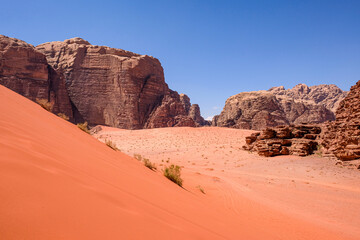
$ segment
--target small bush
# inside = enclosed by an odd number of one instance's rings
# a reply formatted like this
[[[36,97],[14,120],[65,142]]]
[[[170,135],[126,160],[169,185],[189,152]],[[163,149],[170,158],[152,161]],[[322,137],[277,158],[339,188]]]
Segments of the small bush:
[[[133,157],[139,161],[142,161],[142,156],[139,154],[134,154]]]
[[[164,176],[181,187],[182,187],[182,183],[183,181],[180,176],[181,174],[181,170],[180,166],[171,164],[173,165],[169,166],[171,167],[166,167],[163,172],[164,172]]]
[[[201,192],[204,194],[205,194],[205,191],[202,186],[199,185],[195,188],[198,188],[200,191]]]
[[[69,120],[69,118],[66,114],[62,113],[58,113],[57,115],[61,118],[67,121]]]
[[[83,131],[89,134],[90,134],[90,132],[88,128],[88,123],[86,122],[82,123],[77,124],[77,126]]]
[[[106,145],[116,151],[120,151],[119,150],[116,145],[116,144],[111,141],[112,140],[107,140],[106,138],[105,143]]]
[[[156,166],[153,162],[152,164],[149,159],[145,158],[143,160],[144,165],[148,168],[154,171],[155,169],[156,171]]]
[[[51,112],[53,107],[53,104],[46,99],[40,98],[36,98],[36,102],[43,108],[48,111]]]

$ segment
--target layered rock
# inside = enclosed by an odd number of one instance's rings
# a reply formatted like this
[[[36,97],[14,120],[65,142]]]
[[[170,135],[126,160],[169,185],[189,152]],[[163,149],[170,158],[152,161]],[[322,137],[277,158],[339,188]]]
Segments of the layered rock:
[[[317,105],[321,104],[334,113],[338,107],[339,103],[346,97],[347,93],[346,91],[342,91],[340,88],[333,84],[324,84],[313,86],[308,87],[307,85],[303,84],[299,84],[294,87],[290,89],[285,89],[283,86],[279,87],[275,87],[268,90],[268,91],[273,93],[278,96],[286,96],[296,100],[300,100],[304,102],[307,102],[313,105]]]
[[[158,60],[150,56],[137,54],[124,50],[100,46],[95,46],[80,38],[69,39],[62,42],[53,42],[41,44],[35,48],[31,45],[19,40],[0,36],[0,83],[33,100],[37,98],[44,98],[54,103],[53,111],[65,113],[75,122],[87,121],[91,125],[107,125],[120,128],[133,129],[159,127],[186,126],[201,126],[203,121],[200,115],[199,108],[191,105],[190,100],[186,95],[179,96],[177,92],[170,90],[164,79],[163,68]]]
[[[53,103],[53,111],[57,113],[61,112],[66,114],[71,117],[72,115],[72,111],[68,95],[63,78],[54,71],[48,64],[45,55],[36,50],[32,45],[20,40],[0,35],[0,84],[34,101],[37,99],[45,99]]]
[[[246,145],[242,148],[249,151],[256,152],[261,156],[269,157],[273,156],[282,155],[289,155],[306,156],[311,154],[317,149],[321,131],[321,127],[313,125],[292,125],[288,126],[280,126],[272,128],[268,128],[260,132],[254,133],[250,136],[246,137]]]
[[[220,115],[214,117],[211,125],[215,126],[260,130],[265,128],[283,125],[309,123],[309,124],[320,123],[330,120],[334,120],[335,116],[332,111],[344,97],[346,93],[334,85],[323,85],[308,87],[304,84],[300,84],[291,89],[285,90],[284,87],[276,87],[266,91],[244,92],[233,96],[227,99],[223,110]]]
[[[339,106],[336,112],[336,119],[335,121],[324,124],[324,131],[321,143],[324,147],[327,154],[334,154],[338,159],[343,160],[352,160],[360,158],[360,80],[351,89],[347,96],[344,100],[340,102]]]

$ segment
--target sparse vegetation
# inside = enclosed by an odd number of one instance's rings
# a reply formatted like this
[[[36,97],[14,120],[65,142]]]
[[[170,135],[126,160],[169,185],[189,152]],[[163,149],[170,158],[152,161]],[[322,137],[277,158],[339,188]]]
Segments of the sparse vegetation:
[[[133,157],[139,161],[142,161],[142,156],[139,154],[134,154]]]
[[[46,99],[40,98],[36,98],[36,102],[43,108],[48,111],[51,112],[53,107],[53,104]]]
[[[115,143],[114,143],[110,140],[106,139],[105,142],[106,145],[116,151],[120,151],[119,150],[116,145]]]
[[[154,171],[155,169],[156,171],[156,166],[153,162],[152,164],[149,159],[145,158],[143,158],[143,162],[146,167]]]
[[[182,187],[182,184],[183,180],[181,178],[181,167],[177,165],[173,165],[173,163],[170,167],[166,167],[163,171],[164,176],[181,187]]]
[[[69,118],[66,114],[62,113],[58,113],[57,115],[61,118],[67,121],[69,121]]]
[[[86,122],[82,123],[78,123],[77,126],[83,131],[89,134],[90,134],[89,128],[88,127],[88,123]]]
[[[201,193],[206,194],[205,191],[202,186],[199,185],[195,187],[198,188],[200,192],[203,192]]]

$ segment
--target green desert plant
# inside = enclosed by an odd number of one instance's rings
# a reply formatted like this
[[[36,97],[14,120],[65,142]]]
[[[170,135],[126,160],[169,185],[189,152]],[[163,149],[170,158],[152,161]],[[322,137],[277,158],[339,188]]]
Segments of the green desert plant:
[[[163,171],[164,176],[181,187],[182,187],[182,184],[183,180],[181,178],[181,167],[177,165],[173,165],[173,163],[170,167],[166,167]]]
[[[116,145],[115,143],[114,143],[110,140],[106,139],[105,142],[106,145],[116,151],[120,151],[119,150]]]
[[[77,126],[83,131],[89,134],[90,134],[90,132],[88,128],[88,123],[86,121],[83,123],[78,123]]]
[[[156,171],[156,166],[153,162],[152,164],[149,159],[145,158],[143,158],[143,162],[146,167],[154,171],[155,169]]]
[[[62,113],[58,113],[57,115],[61,118],[67,121],[69,120],[69,118],[66,114]]]
[[[53,104],[46,99],[42,98],[36,98],[36,102],[43,108],[48,111],[51,112],[52,108],[53,108]]]

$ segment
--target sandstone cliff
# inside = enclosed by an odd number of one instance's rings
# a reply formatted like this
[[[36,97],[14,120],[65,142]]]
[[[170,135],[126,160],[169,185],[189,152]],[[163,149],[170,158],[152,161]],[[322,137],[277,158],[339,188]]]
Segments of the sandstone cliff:
[[[39,52],[31,45],[17,39],[0,35],[0,84],[34,101],[38,98],[41,99],[45,99],[53,103],[53,112],[58,113],[62,112],[71,117],[72,115],[72,110],[67,91],[65,87],[65,83],[61,75],[57,74],[48,64],[45,55]]]
[[[352,160],[360,158],[360,80],[351,89],[346,98],[341,101],[338,108],[336,112],[336,120],[332,122],[328,122],[324,125],[324,129],[321,143],[325,148],[325,153],[333,154],[338,158],[342,160]]]
[[[0,83],[13,90],[33,100],[37,98],[44,98],[54,103],[53,112],[62,112],[69,116],[74,122],[88,121],[90,125],[107,125],[115,127],[130,129],[181,126],[199,126],[203,124],[198,108],[191,106],[189,98],[183,100],[177,92],[170,90],[164,79],[163,68],[158,60],[150,56],[136,54],[125,50],[93,45],[80,38],[69,39],[62,42],[53,42],[41,44],[35,48],[31,45],[19,40],[0,36]],[[196,111],[191,111],[194,107]]]
[[[278,87],[272,88],[267,91],[244,92],[230,97],[226,102],[223,110],[220,115],[216,116],[213,120],[212,125],[217,126],[260,130],[269,127],[283,125],[309,123],[321,123],[330,120],[334,120],[335,116],[333,110],[345,96],[347,94],[334,85],[323,85],[308,87],[304,84],[300,84],[286,91],[284,87]]]

